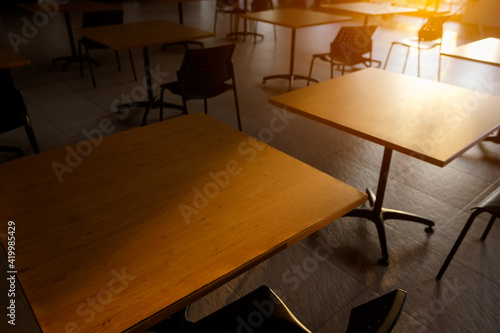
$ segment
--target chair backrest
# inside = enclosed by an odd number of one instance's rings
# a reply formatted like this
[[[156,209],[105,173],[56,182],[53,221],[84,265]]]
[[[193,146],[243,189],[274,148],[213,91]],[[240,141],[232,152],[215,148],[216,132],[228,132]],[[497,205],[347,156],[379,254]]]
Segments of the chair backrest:
[[[91,12],[84,12],[82,18],[82,27],[84,28],[100,26],[118,24],[124,23],[123,22],[124,11],[121,9],[116,10],[97,11]]]
[[[342,27],[336,36],[334,40],[330,45],[330,55],[334,60],[349,64],[355,64],[363,61],[363,54],[372,51],[372,40],[371,38],[377,27],[376,25],[368,25],[366,26],[350,26]]]
[[[427,20],[421,28],[418,33],[418,39],[421,41],[431,41],[442,38],[443,32],[443,24],[453,15],[447,14],[445,15],[436,15],[429,18]]]
[[[0,100],[2,101],[2,105],[0,115],[0,133],[2,133],[21,127],[29,126],[30,123],[25,104],[24,99],[20,90],[13,90],[9,92],[3,90],[0,94]]]
[[[251,11],[254,12],[263,11],[267,10],[274,9],[273,1],[271,0],[253,0],[251,4]]]
[[[184,91],[188,92],[193,90],[198,91],[207,88],[211,88],[216,85],[219,85],[230,79],[234,78],[233,68],[231,59],[235,48],[235,43],[225,45],[207,48],[195,49],[191,49],[187,50],[180,68],[177,73],[178,79],[183,87]]]
[[[351,315],[346,333],[365,332],[387,333],[391,331],[395,325],[401,314],[405,305],[407,297],[407,292],[400,289],[398,289],[389,293],[356,307],[351,310]]]

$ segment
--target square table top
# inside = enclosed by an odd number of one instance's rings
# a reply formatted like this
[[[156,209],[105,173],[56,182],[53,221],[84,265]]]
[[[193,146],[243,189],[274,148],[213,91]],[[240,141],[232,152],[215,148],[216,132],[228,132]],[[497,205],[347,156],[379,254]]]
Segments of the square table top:
[[[337,15],[305,9],[288,8],[290,9],[274,9],[256,12],[247,12],[249,13],[239,15],[240,17],[259,21],[295,29],[320,25],[350,20],[351,17]]]
[[[0,233],[7,233],[7,221],[15,221],[16,254],[15,268],[21,285],[43,332],[123,332],[141,332],[158,320],[163,319],[271,256],[323,227],[366,201],[366,194],[202,113],[198,113],[99,138],[99,134],[107,131],[109,123],[93,131],[93,140],[0,164],[1,186],[0,201]],[[56,161],[63,172],[61,183],[53,170]]]
[[[274,97],[269,99],[269,103],[386,147],[442,167],[447,164],[500,127],[500,97],[486,94],[454,86],[374,68],[369,68],[340,77]]]
[[[451,50],[442,51],[441,55],[482,63],[496,66],[500,66],[500,39],[496,38],[490,37],[484,39],[473,42],[459,46]]]
[[[13,49],[6,45],[0,43],[0,69],[5,69],[23,66],[30,65],[31,61],[22,55],[18,53],[16,53]]]
[[[70,0],[62,4],[57,1],[45,1],[42,3],[35,2],[25,3],[19,3],[18,6],[29,11],[34,12],[79,12],[102,11],[118,9],[116,6],[95,1],[89,0]]]
[[[74,31],[79,34],[117,50],[124,50],[179,42],[196,39],[200,39],[214,36],[213,32],[209,32],[202,30],[164,20],[152,20],[145,21],[95,27],[76,29]]]
[[[340,10],[349,12],[362,14],[372,16],[394,14],[400,14],[416,12],[419,10],[415,8],[391,5],[390,3],[382,3],[360,2],[352,2],[350,3],[326,4],[321,4],[319,8]]]

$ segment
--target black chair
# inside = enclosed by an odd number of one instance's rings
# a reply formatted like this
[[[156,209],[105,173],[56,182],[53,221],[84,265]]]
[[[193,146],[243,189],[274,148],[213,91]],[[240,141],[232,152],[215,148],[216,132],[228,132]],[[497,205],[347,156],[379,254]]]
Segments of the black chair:
[[[314,54],[310,66],[307,85],[309,85],[313,69],[314,61],[317,59],[330,63],[330,70],[331,78],[334,78],[334,66],[341,66],[343,75],[345,70],[345,66],[353,66],[362,63],[368,66],[371,66],[372,60],[371,56],[372,52],[372,41],[371,37],[377,28],[375,25],[369,25],[365,26],[351,26],[341,27],[333,42],[330,45],[330,52],[318,54]],[[369,53],[368,57],[364,56]]]
[[[234,20],[235,15],[247,13],[245,9],[239,7],[239,2],[231,0],[216,0],[216,12],[214,26],[214,33],[216,32],[217,20],[218,14],[228,14],[230,18],[230,32],[227,36],[233,36],[233,34],[237,32],[238,19]]]
[[[185,325],[183,331],[188,333],[225,332],[279,333],[283,332],[290,333],[311,333],[311,331],[300,322],[277,295],[269,287],[262,286],[252,292],[194,323]],[[396,290],[352,309],[346,333],[364,333],[375,332],[382,333],[391,331],[399,318],[407,299],[407,293],[402,290]],[[165,332],[157,329],[162,327],[158,325],[147,330],[153,332]]]
[[[488,224],[481,237],[481,241],[485,240],[493,224],[497,217],[500,217],[500,186],[492,193],[479,203],[476,207],[472,208],[474,211],[470,216],[460,234],[437,275],[436,279],[440,280],[445,272],[449,264],[453,258],[471,226],[475,219],[478,215],[484,212],[491,214],[491,217]]]
[[[0,94],[0,99],[2,102],[0,113],[0,133],[4,133],[21,127],[24,127],[33,150],[36,155],[40,152],[32,127],[30,119],[28,115],[22,92],[19,90],[13,90],[9,91],[2,91]],[[16,158],[24,155],[23,151],[18,147],[0,146],[0,152],[13,153]]]
[[[188,114],[186,101],[194,99],[204,99],[204,112],[207,113],[207,99],[217,96],[229,90],[233,90],[237,117],[238,129],[241,130],[241,123],[235,81],[233,65],[231,59],[235,47],[235,43],[226,45],[200,49],[191,49],[186,51],[181,67],[177,72],[177,81],[166,83],[161,85],[160,101],[164,101],[164,91],[167,90],[174,94],[182,97],[182,106],[184,114]],[[160,122],[163,118],[163,106],[160,106]],[[230,79],[231,83],[227,83]]]
[[[384,66],[384,70],[386,67],[388,62],[394,45],[401,45],[407,48],[407,51],[402,73],[406,72],[405,71],[410,50],[412,47],[418,49],[418,77],[420,77],[420,50],[429,50],[439,46],[439,52],[441,52],[441,48],[443,32],[443,24],[453,15],[447,14],[443,15],[439,14],[429,18],[420,29],[417,37],[408,38],[401,41],[396,41],[392,43],[390,48]],[[440,72],[440,68],[438,68],[438,73]]]
[[[123,24],[123,10],[107,10],[109,11],[86,12],[83,13],[82,26],[84,28],[94,27],[108,25],[119,24]],[[88,38],[83,37],[78,40],[78,48],[80,63],[80,73],[83,77],[83,60],[85,59],[88,63],[89,68],[91,75],[93,86],[96,87],[96,83],[92,66],[92,60],[89,54],[89,50],[102,49],[109,49],[109,47]],[[128,50],[130,60],[134,78],[135,81],[137,78],[131,50]],[[115,49],[115,55],[119,71],[121,71],[121,65],[118,51]],[[82,55],[82,45],[85,50],[85,56]]]
[[[250,8],[251,6],[251,12],[256,12],[270,10],[274,9],[274,7],[273,0],[253,0],[251,3]],[[253,24],[254,42],[255,41],[255,37],[259,35],[258,33],[257,35],[257,21],[254,21]],[[273,25],[274,38],[276,41],[276,25]]]

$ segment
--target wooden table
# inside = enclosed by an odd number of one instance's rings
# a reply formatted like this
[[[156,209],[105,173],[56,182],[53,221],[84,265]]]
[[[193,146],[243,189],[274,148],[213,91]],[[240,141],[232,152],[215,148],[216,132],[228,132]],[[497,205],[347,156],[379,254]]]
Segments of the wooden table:
[[[360,2],[352,2],[350,3],[326,4],[321,4],[319,8],[331,10],[342,11],[350,13],[361,14],[365,16],[364,21],[364,25],[367,25],[370,17],[385,15],[402,14],[409,13],[413,13],[419,10],[415,8],[391,5],[390,3],[382,3]]]
[[[99,2],[88,0],[72,0],[70,1],[65,1],[64,5],[56,1],[45,1],[42,3],[35,2],[18,4],[19,7],[35,13],[47,13],[51,18],[54,14],[53,13],[63,12],[64,14],[67,31],[71,50],[71,56],[59,57],[52,60],[54,64],[59,61],[64,61],[63,70],[65,70],[71,63],[81,61],[77,53],[73,34],[73,30],[70,18],[70,12],[87,12],[113,10],[118,8],[116,6],[105,4]]]
[[[296,31],[297,29],[345,21],[350,20],[350,17],[336,15],[309,10],[303,9],[274,9],[265,11],[247,13],[238,16],[244,18],[264,22],[280,26],[288,27],[292,29],[289,73],[285,74],[273,75],[264,77],[263,81],[266,82],[267,80],[279,78],[289,80],[289,90],[290,90],[295,79],[309,80],[307,76],[294,74],[294,61],[295,49]],[[318,82],[316,79],[310,79],[313,81]]]
[[[31,64],[31,61],[22,55],[16,52],[8,46],[0,43],[0,90],[8,90],[15,89],[10,70],[12,68],[26,66]]]
[[[50,165],[56,161],[64,164],[69,150],[63,148],[1,164],[2,188],[0,195],[0,232],[7,233],[8,220],[15,222],[16,252],[15,270],[20,283],[43,332],[63,332],[80,329],[84,332],[140,332],[179,310],[269,257],[306,237],[366,201],[365,194],[253,138],[200,112],[105,137],[78,165],[59,182]],[[77,151],[78,144],[70,147]]]
[[[370,190],[369,198],[373,203],[372,209],[356,210],[347,215],[364,217],[373,221],[377,226],[382,252],[381,264],[388,264],[388,253],[383,220],[392,219],[406,220],[422,223],[428,226],[427,231],[431,232],[434,222],[416,215],[382,207],[392,154],[394,150],[438,166],[443,167],[494,131],[500,126],[500,97],[485,94],[454,86],[373,68],[369,68],[354,73],[291,92],[270,98],[269,103],[340,130],[357,136],[385,147],[376,196]]]
[[[24,66],[31,64],[31,61],[22,55],[16,52],[10,47],[1,43],[0,44],[0,70],[7,69]]]
[[[143,57],[146,74],[148,99],[147,101],[138,101],[118,106],[118,111],[128,108],[140,107],[145,108],[142,124],[145,125],[148,112],[153,108],[157,108],[162,104],[167,107],[183,110],[181,106],[176,105],[157,100],[153,97],[152,81],[150,73],[150,64],[148,47],[210,37],[214,36],[213,33],[163,20],[153,20],[151,21],[146,21],[79,29],[74,31],[80,34],[116,50],[127,50],[137,48],[143,48]]]
[[[441,68],[441,56],[445,56],[489,65],[500,67],[500,39],[491,37],[462,45],[450,50],[440,52],[439,64],[439,68]],[[500,131],[497,135],[488,137],[484,140],[500,143]],[[440,79],[440,70],[438,73],[438,82]]]

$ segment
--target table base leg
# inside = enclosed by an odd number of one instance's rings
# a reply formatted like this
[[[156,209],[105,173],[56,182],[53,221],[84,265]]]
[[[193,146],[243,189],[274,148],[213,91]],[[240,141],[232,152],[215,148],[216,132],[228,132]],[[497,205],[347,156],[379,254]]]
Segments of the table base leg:
[[[188,49],[188,45],[193,44],[191,45],[196,45],[202,48],[204,47],[204,43],[203,42],[190,40],[190,41],[179,42],[173,43],[164,44],[161,46],[162,48],[163,49],[169,46],[174,45],[179,45],[183,46],[187,51]]]
[[[64,72],[72,63],[80,63],[80,60],[84,61],[88,61],[86,57],[84,56],[83,55],[81,59],[80,56],[65,56],[63,57],[58,57],[53,59],[52,62],[53,65],[56,65],[56,63],[61,61],[64,62],[64,63],[62,68]],[[93,59],[90,59],[91,62],[98,66],[100,66],[100,64],[97,60]]]
[[[140,101],[123,104],[117,106],[117,113],[119,113],[126,109],[144,108],[145,109],[142,120],[141,126],[145,126],[148,114],[151,109],[159,108],[161,105],[165,108],[169,108],[178,110],[182,111],[182,114],[185,114],[185,110],[182,106],[157,100],[152,103],[148,101]]]
[[[389,258],[384,222],[386,220],[403,220],[412,222],[421,223],[428,226],[425,230],[428,233],[433,233],[433,227],[435,224],[433,221],[411,213],[387,208],[381,208],[379,212],[371,208],[360,208],[352,211],[345,215],[346,216],[365,218],[375,223],[377,230],[382,254],[382,258],[378,259],[378,264],[385,266],[389,265],[388,257]]]
[[[377,229],[382,253],[382,258],[377,262],[381,265],[387,266],[389,264],[388,257],[389,259],[387,241],[385,232],[384,221],[391,219],[402,220],[424,224],[428,226],[425,230],[428,233],[432,233],[435,223],[431,220],[419,216],[411,213],[386,208],[382,207],[384,198],[392,154],[392,150],[386,147],[384,150],[384,154],[378,182],[377,195],[376,195],[369,189],[366,190],[368,196],[368,200],[370,204],[371,208],[361,208],[355,209],[344,216],[348,216],[365,218],[374,222]]]
[[[294,81],[297,80],[301,80],[312,81],[319,84],[319,80],[302,75],[290,74],[279,74],[277,75],[265,76],[263,79],[263,83],[266,83],[267,80],[278,79],[285,79],[290,81],[289,88],[290,91],[292,86]]]

